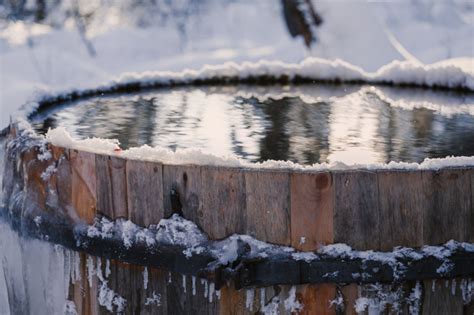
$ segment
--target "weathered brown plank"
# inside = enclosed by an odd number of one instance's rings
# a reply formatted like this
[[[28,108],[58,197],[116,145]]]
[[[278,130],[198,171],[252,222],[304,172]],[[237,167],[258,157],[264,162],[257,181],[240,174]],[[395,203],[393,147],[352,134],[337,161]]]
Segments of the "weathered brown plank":
[[[113,190],[114,218],[128,218],[127,198],[126,175],[125,171],[126,161],[125,159],[115,157],[111,157],[109,162],[111,171],[111,178]]]
[[[22,154],[22,162],[24,170],[23,171],[26,176],[26,180],[25,184],[27,201],[25,204],[24,212],[33,215],[39,215],[41,212],[46,210],[46,183],[41,176],[48,166],[50,162],[46,161],[41,161],[36,158],[38,153],[34,147]]]
[[[93,222],[96,214],[97,195],[96,188],[96,175],[95,154],[91,153],[74,150],[69,150],[71,173],[72,207],[80,218],[90,224]]]
[[[57,193],[59,210],[64,210],[73,221],[77,221],[79,218],[74,210],[72,206],[72,173],[69,156],[69,150],[57,147],[51,146],[52,151],[54,159],[57,160],[57,170],[54,175],[55,185],[55,189]]]
[[[334,243],[345,243],[358,250],[378,249],[380,245],[379,227],[379,215],[377,190],[377,177],[376,172],[360,170],[358,171],[348,171],[334,172],[333,177],[335,190],[334,219]]]
[[[96,155],[96,169],[97,191],[97,211],[113,219],[122,218],[128,218],[126,178],[125,169],[126,160],[115,157],[100,155]]]
[[[459,241],[468,241],[472,228],[468,213],[472,213],[471,197],[470,176],[469,172],[461,169],[444,169],[437,171],[422,171],[422,178],[425,196],[428,200],[428,206],[424,209],[423,222],[423,240],[424,244],[441,244],[453,239]]]
[[[221,297],[219,305],[219,314],[226,315],[254,314],[257,309],[256,306],[249,310],[246,306],[246,298],[247,290],[236,290],[233,288],[227,286],[222,288],[221,289]],[[258,305],[255,301],[255,299],[252,299],[252,306]],[[254,290],[253,288],[248,290]]]
[[[437,281],[433,284],[431,280],[423,281],[423,297],[422,314],[425,315],[459,314],[463,314],[463,303],[460,289],[458,283],[456,288],[453,295],[452,285],[453,285],[452,281],[443,280]],[[434,286],[434,292],[432,291]]]
[[[347,315],[356,315],[357,313],[354,306],[356,301],[358,297],[358,288],[357,284],[353,283],[342,287],[341,289],[343,297],[344,309],[344,314]]]
[[[88,255],[83,253],[79,253],[80,261],[80,280],[74,283],[74,301],[76,308],[78,314],[87,314],[94,315],[100,313],[99,308],[98,299],[98,279],[94,275],[91,279],[91,285],[89,284],[87,264],[87,259]]]
[[[200,199],[201,193],[201,170],[199,166],[175,165],[163,165],[163,199],[165,216],[169,216],[172,212],[173,208],[170,196],[170,194],[173,189],[179,194],[179,198],[182,208],[182,213],[185,218],[194,222],[199,222],[199,218],[203,217],[201,201]]]
[[[330,173],[293,173],[291,176],[291,235],[292,240],[291,245],[299,250],[306,251],[316,250],[319,246],[333,243],[334,238],[333,229],[333,206],[334,192],[332,182],[332,178]]]
[[[298,301],[304,305],[303,309],[300,312],[300,314],[336,314],[335,306],[330,305],[330,301],[334,300],[336,296],[336,284],[319,284],[317,285],[303,285],[297,286],[297,294]]]
[[[291,245],[290,216],[290,181],[288,172],[283,172],[259,170],[250,170],[245,173],[245,182],[247,199],[246,204],[247,211],[246,230],[249,235],[253,236],[259,240],[282,245]]]
[[[206,233],[213,239],[221,239],[236,233],[245,234],[245,220],[246,214],[245,210],[246,204],[245,195],[245,179],[242,171],[238,169],[227,169],[223,168],[201,167],[202,217],[199,218],[199,223]]]
[[[380,235],[380,250],[387,251],[391,250],[396,246],[418,247],[423,245],[423,212],[427,205],[426,200],[423,194],[423,185],[422,176],[420,171],[378,171],[378,196],[380,215],[379,223],[378,227]]]
[[[218,314],[218,308],[219,300],[215,293],[217,292],[211,290],[212,286],[210,282],[206,282],[202,283],[200,279],[195,279],[194,291],[192,277],[183,275],[176,273],[171,273],[171,281],[167,281],[167,294],[168,314]]]
[[[151,224],[156,224],[164,217],[163,202],[162,164],[158,163],[154,163],[142,161],[135,161],[131,160],[126,163],[127,190],[128,206],[128,211],[129,219],[136,224],[147,227]]]

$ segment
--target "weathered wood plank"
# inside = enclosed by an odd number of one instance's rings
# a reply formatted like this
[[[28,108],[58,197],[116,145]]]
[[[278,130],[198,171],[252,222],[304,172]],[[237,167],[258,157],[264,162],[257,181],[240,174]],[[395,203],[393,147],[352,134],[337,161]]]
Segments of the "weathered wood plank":
[[[126,178],[125,170],[126,160],[117,157],[107,156],[97,154],[95,159],[96,167],[97,195],[97,211],[104,215],[113,219],[122,218],[128,218]]]
[[[334,305],[330,305],[330,301],[334,300],[336,296],[336,284],[320,284],[314,285],[310,285],[303,285],[297,286],[297,292],[296,294],[299,302],[304,305],[303,309],[300,312],[300,314],[336,314],[335,307]]]
[[[127,196],[126,177],[126,160],[121,158],[111,157],[109,161],[110,165],[112,186],[113,190],[112,191],[114,210],[114,218],[128,218]]]
[[[453,291],[452,285],[453,285],[452,281],[444,280],[439,280],[434,283],[430,280],[425,280],[423,283],[424,290],[423,291],[423,297],[422,314],[425,315],[459,314],[463,314],[463,303],[460,288],[455,284],[455,288]]]
[[[422,171],[422,179],[425,196],[428,200],[428,206],[424,209],[423,222],[423,240],[424,244],[441,244],[453,239],[459,241],[468,241],[472,228],[468,213],[472,213],[471,197],[470,176],[469,172],[461,169],[443,169],[438,171]]]
[[[72,206],[79,218],[85,221],[89,224],[93,223],[96,213],[97,196],[96,185],[96,173],[95,154],[91,153],[74,150],[69,150],[69,154],[71,171],[71,182]]]
[[[292,173],[291,178],[291,245],[299,250],[306,251],[316,250],[319,246],[333,243],[334,239],[333,228],[333,206],[334,192],[332,182],[332,178],[330,173]]]
[[[357,313],[354,306],[356,301],[358,297],[358,285],[354,283],[351,284],[347,285],[346,285],[341,288],[342,293],[343,297],[344,309],[344,314],[347,315],[356,315]]]
[[[291,245],[290,206],[290,180],[288,172],[282,172],[259,170],[248,170],[245,174],[247,220],[246,221],[246,232],[259,240],[282,245]]]
[[[219,314],[226,315],[254,314],[256,312],[257,308],[253,306],[259,305],[255,301],[255,294],[253,295],[252,302],[249,302],[249,306],[251,304],[252,308],[248,309],[246,304],[247,302],[247,292],[253,292],[255,289],[243,290],[236,290],[228,286],[226,286],[221,288],[221,297],[218,309],[219,309]]]
[[[21,155],[24,170],[23,173],[26,177],[25,187],[26,189],[26,196],[25,209],[23,209],[26,213],[38,215],[42,212],[46,210],[46,181],[43,180],[42,175],[50,163],[47,161],[41,161],[36,158],[38,153],[35,147],[25,152]]]
[[[136,224],[147,227],[151,224],[156,224],[164,217],[163,202],[162,164],[158,163],[154,163],[142,161],[135,161],[131,160],[126,163],[127,190],[128,206],[128,211],[129,219]]]
[[[83,253],[79,253],[80,261],[80,280],[74,283],[74,301],[76,308],[78,314],[87,314],[94,315],[100,313],[98,301],[98,286],[97,277],[91,277],[91,283],[89,283],[87,260],[88,255]]]
[[[345,243],[358,250],[378,249],[380,246],[380,237],[378,227],[380,223],[378,203],[378,198],[377,177],[376,172],[359,170],[361,171],[348,171],[334,172],[333,177],[335,190],[334,219],[334,243]]]
[[[241,234],[245,234],[246,205],[245,184],[245,179],[242,171],[238,169],[230,169],[206,167],[201,168],[202,217],[198,218],[201,226],[211,239],[221,239],[236,233]]]
[[[57,170],[54,175],[55,183],[55,189],[57,193],[59,210],[65,211],[68,216],[76,223],[79,219],[76,212],[72,206],[72,173],[70,159],[69,154],[69,150],[53,146],[51,146],[52,151],[54,159],[57,160]]]
[[[424,197],[422,176],[420,171],[378,171],[378,196],[380,215],[378,228],[380,235],[380,250],[386,251],[390,251],[396,246],[419,247],[423,245],[423,213],[427,206],[427,201]]]
[[[201,187],[201,170],[199,166],[175,165],[163,165],[163,200],[165,217],[168,217],[178,206],[172,204],[171,195],[171,191],[173,190],[178,194],[175,201],[179,200],[182,213],[185,218],[198,224],[203,215],[202,208],[202,202],[200,197],[202,192]]]
[[[97,201],[97,212],[108,217],[112,219],[114,218],[113,210],[112,187],[110,179],[110,171],[108,162],[109,158],[108,156],[96,154],[95,158],[96,168],[96,179]]]

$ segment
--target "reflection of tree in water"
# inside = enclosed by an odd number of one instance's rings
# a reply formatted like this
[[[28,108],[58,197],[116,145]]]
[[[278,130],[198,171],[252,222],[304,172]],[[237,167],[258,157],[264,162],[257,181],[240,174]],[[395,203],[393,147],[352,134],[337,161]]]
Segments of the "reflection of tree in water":
[[[445,116],[426,108],[405,109],[394,107],[376,97],[351,97],[352,93],[331,99],[326,102],[306,103],[299,97],[286,97],[276,100],[271,99],[261,102],[255,97],[232,97],[236,91],[224,92],[214,91],[207,94],[193,90],[184,90],[140,96],[113,98],[97,98],[73,104],[45,117],[33,126],[43,134],[49,127],[66,126],[76,138],[101,137],[119,139],[123,148],[147,144],[167,147],[194,148],[206,149],[214,147],[220,150],[218,154],[235,154],[250,161],[279,160],[288,160],[304,164],[310,164],[327,161],[329,156],[342,150],[351,158],[351,152],[360,152],[361,148],[376,157],[373,161],[380,162],[399,161],[420,162],[427,157],[444,157],[450,155],[474,156],[474,116],[467,114]],[[202,116],[211,117],[216,109],[220,110],[219,118],[227,122],[217,129],[220,134],[216,138],[203,123]]]
[[[300,98],[293,98],[288,100],[291,105],[289,115],[288,125],[287,129],[290,136],[290,160],[296,162],[306,164],[312,164],[327,161],[329,150],[329,125],[331,112],[329,103],[321,102],[310,104],[304,103]]]
[[[286,128],[288,120],[287,115],[289,108],[289,104],[286,98],[279,100],[273,100],[265,101],[262,105],[262,109],[269,124],[265,129],[264,135],[260,142],[260,156],[259,161],[263,161],[271,159],[276,160],[288,160],[289,148],[289,139],[286,133]]]

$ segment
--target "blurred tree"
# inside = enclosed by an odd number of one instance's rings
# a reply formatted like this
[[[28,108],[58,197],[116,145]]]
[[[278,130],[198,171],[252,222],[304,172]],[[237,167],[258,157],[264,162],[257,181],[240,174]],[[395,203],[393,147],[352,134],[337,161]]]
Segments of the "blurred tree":
[[[315,10],[310,0],[282,0],[283,13],[288,30],[292,37],[302,36],[307,47],[309,48],[313,42],[316,42],[315,30],[317,26],[321,25],[323,21],[321,16]]]

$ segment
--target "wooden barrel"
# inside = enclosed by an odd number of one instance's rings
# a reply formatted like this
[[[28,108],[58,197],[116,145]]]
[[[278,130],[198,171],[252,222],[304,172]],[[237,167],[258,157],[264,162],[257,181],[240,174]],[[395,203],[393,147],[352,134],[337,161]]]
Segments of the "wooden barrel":
[[[344,243],[357,250],[391,251],[396,246],[419,248],[424,245],[439,245],[451,240],[474,243],[474,167],[453,167],[436,170],[357,169],[352,170],[305,171],[290,169],[261,169],[196,165],[177,165],[121,158],[120,153],[99,154],[54,146],[48,143],[47,148],[52,154],[50,159],[37,158],[46,152],[37,145],[24,150],[15,158],[7,155],[5,177],[20,177],[27,193],[27,209],[21,210],[32,215],[63,213],[74,223],[85,222],[91,225],[95,218],[104,216],[112,220],[125,218],[144,228],[176,213],[197,224],[212,240],[224,239],[234,234],[246,234],[264,242],[293,247],[302,251],[314,251],[327,244]],[[387,284],[325,283],[263,286],[237,290],[231,283],[216,290],[213,283],[193,276],[91,256],[81,253],[80,257],[81,279],[71,285],[70,295],[80,314],[97,314],[120,309],[120,296],[127,301],[122,311],[129,314],[177,313],[243,314],[275,309],[281,313],[298,312],[305,314],[354,314],[356,309],[368,311],[371,301],[380,300],[379,292],[396,292],[402,287],[405,297],[402,313],[412,307],[409,297],[412,292],[422,292],[418,307],[425,314],[472,314],[473,304],[464,305],[462,286],[469,282],[466,278],[437,281],[426,279]],[[16,127],[11,126],[10,143],[19,137]],[[57,207],[50,207],[51,192],[57,196]],[[5,184],[4,191],[10,196],[16,188]],[[385,310],[394,309],[393,301],[384,305]],[[107,272],[108,287],[102,287]],[[91,263],[95,271],[90,276]],[[51,164],[55,170],[48,173]]]

